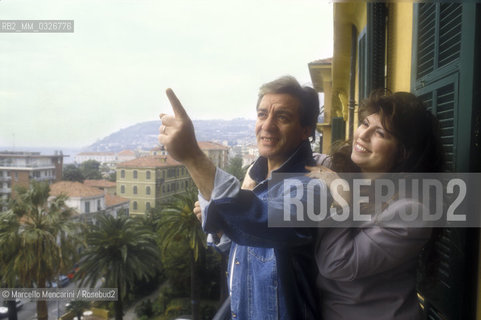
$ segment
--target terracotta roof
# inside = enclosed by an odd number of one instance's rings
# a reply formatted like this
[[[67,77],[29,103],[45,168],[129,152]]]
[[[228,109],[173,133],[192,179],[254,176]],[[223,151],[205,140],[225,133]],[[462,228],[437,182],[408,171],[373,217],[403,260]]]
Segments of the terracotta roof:
[[[162,155],[164,156],[148,156],[142,157],[117,164],[117,168],[154,168],[161,167],[178,166],[182,164],[168,156]]]
[[[134,151],[130,150],[124,150],[120,152],[116,155],[121,156],[134,156],[137,154]]]
[[[59,196],[60,194],[64,194],[70,197],[87,197],[100,196],[105,193],[101,190],[84,184],[79,182],[65,181],[59,181],[50,185],[50,196]]]
[[[129,199],[118,196],[107,194],[105,194],[105,202],[107,207],[109,207],[124,203],[128,203],[129,201]]]
[[[116,184],[117,183],[106,180],[85,180],[83,183],[88,186],[100,188],[116,187]]]
[[[205,141],[200,141],[199,143],[198,141],[199,147],[203,150],[227,150],[230,148],[226,146],[218,143]]]

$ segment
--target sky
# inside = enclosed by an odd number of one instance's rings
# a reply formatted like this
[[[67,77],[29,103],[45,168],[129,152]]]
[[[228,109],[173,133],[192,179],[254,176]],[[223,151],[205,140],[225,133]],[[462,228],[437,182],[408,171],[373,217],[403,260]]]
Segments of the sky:
[[[17,146],[84,147],[114,132],[139,122],[157,120],[159,113],[172,113],[164,92],[166,88],[173,88],[192,119],[223,119],[244,118],[255,119],[255,103],[259,86],[280,76],[288,74],[295,76],[301,84],[311,84],[307,63],[332,56],[333,41],[332,3],[324,0],[99,0],[0,0],[0,20],[74,20],[74,33],[0,33],[0,145],[3,149]]]

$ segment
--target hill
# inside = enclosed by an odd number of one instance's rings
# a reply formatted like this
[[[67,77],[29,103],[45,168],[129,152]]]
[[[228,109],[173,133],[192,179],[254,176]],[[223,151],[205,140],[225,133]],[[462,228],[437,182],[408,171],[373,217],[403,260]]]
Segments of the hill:
[[[150,149],[158,146],[157,136],[161,121],[149,121],[136,124],[113,133],[89,146],[82,151],[103,152],[118,152],[122,150],[129,149],[133,150],[138,149]],[[222,143],[226,142],[231,146],[239,144],[255,143],[255,135],[254,131],[255,125],[255,120],[239,119],[231,120],[193,120],[196,136],[198,141],[212,141]]]

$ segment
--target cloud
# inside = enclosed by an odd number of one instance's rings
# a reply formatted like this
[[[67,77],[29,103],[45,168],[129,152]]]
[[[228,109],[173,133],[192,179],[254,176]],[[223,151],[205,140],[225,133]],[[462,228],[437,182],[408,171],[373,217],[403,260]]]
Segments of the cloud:
[[[284,74],[293,74],[303,83],[310,82],[307,66],[308,62],[332,55],[332,5],[314,0],[248,0],[244,1],[196,0],[161,1],[107,0],[103,1],[81,0],[62,1],[2,0],[0,4],[3,19],[74,19],[76,32],[68,34],[4,34],[0,39],[0,66],[2,70],[0,77],[0,126],[9,129],[0,131],[0,141],[5,141],[14,133],[18,144],[83,146],[130,124],[155,119],[160,111],[170,111],[163,92],[166,87],[174,88],[192,116],[197,119],[218,118],[255,117],[254,106],[258,87],[263,83]],[[35,122],[25,121],[26,116]]]

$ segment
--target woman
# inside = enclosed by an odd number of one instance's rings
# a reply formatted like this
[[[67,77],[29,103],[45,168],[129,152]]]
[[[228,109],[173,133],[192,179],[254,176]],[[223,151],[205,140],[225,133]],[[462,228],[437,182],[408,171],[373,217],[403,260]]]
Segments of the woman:
[[[420,314],[416,293],[416,269],[419,254],[431,236],[431,229],[402,227],[392,228],[377,226],[373,224],[360,228],[331,228],[321,229],[316,249],[316,259],[319,271],[317,285],[321,293],[321,310],[324,320],[351,319],[361,320],[366,319],[386,320],[401,319],[405,320],[418,319]],[[345,147],[328,159],[332,169],[339,172],[359,171],[366,178],[376,178],[386,172],[442,172],[443,157],[437,120],[414,95],[402,92],[387,94],[383,93],[374,94],[359,107],[360,126],[356,130],[348,152]],[[393,198],[387,207],[383,207],[382,215],[388,212],[392,215],[413,207],[413,201]],[[362,212],[373,214],[373,206],[368,204]]]

